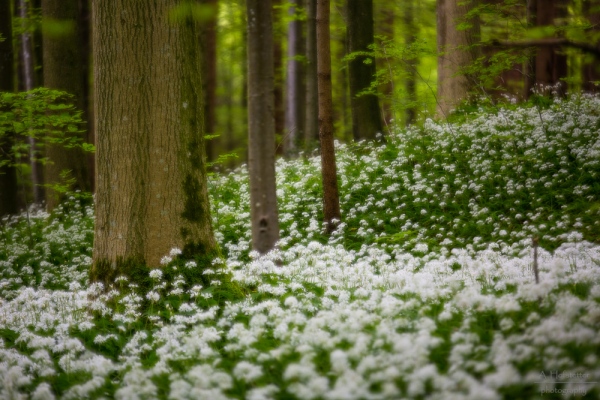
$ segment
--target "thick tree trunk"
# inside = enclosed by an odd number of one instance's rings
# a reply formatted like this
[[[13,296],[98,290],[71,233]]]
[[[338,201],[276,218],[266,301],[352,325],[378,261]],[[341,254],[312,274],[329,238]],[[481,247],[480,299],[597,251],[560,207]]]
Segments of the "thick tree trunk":
[[[366,56],[356,56],[349,63],[349,77],[350,101],[352,112],[352,124],[353,136],[356,141],[364,139],[374,139],[378,133],[383,133],[381,110],[379,104],[379,100],[376,94],[359,94],[369,88],[376,74],[375,60]],[[348,24],[347,29],[349,53],[371,51],[368,47],[374,43],[373,0],[347,0],[347,12]]]
[[[75,96],[76,107],[84,113],[84,119],[87,120],[86,99],[87,92],[86,88],[88,76],[84,74],[82,49],[79,39],[81,35],[80,27],[77,23],[79,14],[78,0],[45,0],[42,5],[42,12],[43,20],[46,26],[43,42],[44,85],[49,88],[65,91]],[[88,179],[89,175],[87,169],[88,163],[86,155],[81,149],[68,149],[61,145],[48,145],[46,149],[46,156],[51,162],[45,165],[45,184],[64,184],[60,174],[64,171],[70,171],[69,176],[75,179],[75,185],[72,189],[78,189],[84,191],[91,191],[92,187]],[[55,208],[62,199],[62,194],[51,189],[47,193],[47,207],[49,211]]]
[[[160,266],[161,259],[174,247],[182,249],[185,256],[215,257],[217,249],[212,227],[206,181],[203,129],[202,125],[201,56],[197,43],[198,27],[191,17],[181,21],[169,20],[169,11],[179,3],[174,0],[164,0],[133,2],[129,0],[93,1],[94,30],[93,34],[95,109],[95,130],[97,134],[97,180],[94,261],[90,276],[92,281],[114,279],[118,274],[134,265]]]
[[[285,155],[288,157],[294,157],[298,152],[300,141],[304,134],[304,117],[305,97],[303,61],[299,59],[305,52],[304,39],[302,33],[303,23],[297,19],[293,19],[288,26],[288,54],[286,81],[285,133],[284,144]],[[297,9],[301,7],[301,0],[294,0],[289,10],[290,16],[294,16]]]
[[[306,93],[305,120],[305,147],[307,151],[313,148],[319,137],[318,118],[318,97],[317,74],[317,56],[316,33],[316,4],[317,0],[305,0],[305,6],[307,15],[306,20]]]
[[[327,233],[333,232],[341,220],[334,144],[333,123],[332,87],[331,78],[330,25],[330,0],[317,0],[317,14],[316,18],[317,34],[317,47],[319,112],[319,133],[320,137],[323,193],[323,215]]]
[[[10,2],[4,1],[0,3],[0,34],[4,39],[0,44],[0,91],[14,92],[14,59]],[[14,165],[6,165],[0,165],[0,220],[4,215],[16,214],[18,210],[17,189],[17,180],[16,169]],[[14,137],[8,136],[0,137],[0,161],[8,161],[12,164],[14,164],[14,160],[12,155],[11,149]]]
[[[270,0],[247,0],[248,46],[248,121],[249,143],[249,162],[252,240],[253,249],[262,254],[272,250],[279,238],[279,226],[276,191],[275,170],[275,132],[274,109],[274,81],[272,5]]]
[[[552,46],[543,46],[537,48],[536,61],[536,84],[545,87],[558,85],[558,92],[563,96],[566,92],[566,84],[560,80],[566,77],[568,72],[567,67],[567,58],[565,54],[561,54],[561,48]],[[567,7],[566,0],[537,0],[537,7],[536,26],[544,26],[555,25],[556,20],[567,16]]]
[[[437,100],[438,104],[437,111],[438,116],[444,117],[461,102],[466,100],[475,87],[475,81],[465,73],[465,68],[471,65],[476,60],[478,53],[476,45],[480,37],[479,21],[477,17],[466,21],[469,12],[475,4],[475,0],[468,0],[464,2],[460,0],[437,0],[437,26],[438,58],[438,85]],[[472,26],[467,29],[458,29],[458,24],[469,22]]]
[[[200,0],[200,3],[209,9],[209,14],[207,19],[202,21],[199,40],[202,53],[202,65],[204,117],[204,130],[206,135],[214,135],[216,127],[216,111],[217,65],[217,30],[218,0]],[[215,142],[215,139],[205,141],[207,160],[211,162],[217,159]]]

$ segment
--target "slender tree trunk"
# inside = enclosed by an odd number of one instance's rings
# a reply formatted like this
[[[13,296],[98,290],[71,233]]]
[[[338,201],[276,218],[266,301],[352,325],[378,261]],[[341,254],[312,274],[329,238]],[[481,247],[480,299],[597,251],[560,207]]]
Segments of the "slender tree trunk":
[[[349,77],[350,101],[352,112],[352,124],[353,136],[356,141],[364,139],[374,139],[378,133],[383,134],[382,117],[377,94],[359,94],[368,89],[375,78],[376,70],[374,59],[366,56],[356,56],[349,63]],[[371,51],[368,47],[374,43],[373,0],[347,0],[347,9],[348,24],[347,29],[349,53]]]
[[[380,90],[382,95],[381,102],[381,107],[383,114],[384,125],[388,124],[390,120],[395,119],[394,114],[394,78],[389,71],[389,65],[396,62],[384,56],[382,57],[380,66],[385,72],[385,77],[386,81],[381,85]],[[376,1],[374,3],[374,14],[380,16],[380,20],[375,22],[375,35],[384,37],[386,41],[394,41],[395,37],[396,13],[396,8]],[[413,0],[407,0],[402,7],[405,10],[411,7],[409,2]],[[381,40],[377,40],[378,47],[383,48]],[[412,34],[415,34],[413,29]]]
[[[275,132],[274,109],[274,78],[272,4],[270,0],[247,0],[248,42],[248,120],[249,142],[249,162],[252,240],[253,249],[262,254],[272,250],[279,238],[279,227],[276,192],[275,169]]]
[[[567,65],[567,58],[565,54],[561,54],[560,48],[551,46],[542,46],[537,49],[536,60],[536,84],[545,87],[557,85],[559,94],[564,95],[566,92],[566,84],[560,80],[566,77],[568,72]],[[537,0],[537,7],[536,26],[544,26],[555,25],[556,20],[567,16],[567,0]]]
[[[416,57],[412,57],[406,61],[406,75],[404,83],[408,104],[405,111],[405,123],[407,126],[415,123],[417,115],[417,107],[416,103],[417,99],[416,86],[418,60]],[[405,46],[413,46],[417,39],[418,29],[415,23],[414,6],[414,0],[407,0],[406,5],[404,9],[403,20],[405,27]]]
[[[86,95],[87,77],[84,73],[82,49],[79,39],[81,35],[80,27],[77,23],[79,14],[78,0],[45,0],[42,5],[42,12],[43,20],[46,25],[43,47],[44,79],[44,85],[49,88],[65,91],[75,96],[75,102],[78,109],[83,111],[86,121]],[[86,154],[80,149],[68,149],[61,145],[48,145],[45,150],[50,161],[45,168],[45,183],[50,184],[64,184],[60,174],[64,171],[70,171],[69,176],[75,179],[75,185],[72,189],[77,189],[88,192],[93,188],[88,180],[87,163]],[[47,193],[47,207],[49,211],[55,208],[62,199],[62,194],[51,189]],[[60,24],[61,28],[57,30],[52,28],[56,24]]]
[[[536,59],[535,52],[537,52],[537,48],[536,50],[532,50],[532,53],[529,57],[524,66],[525,73],[524,90],[523,97],[526,101],[530,96],[535,86],[536,80]],[[533,27],[536,25],[537,11],[537,0],[527,0],[526,9],[526,13],[527,23],[528,27]]]
[[[591,58],[584,61],[582,68],[583,86],[583,91],[595,93],[600,91],[599,83],[600,81],[600,59],[595,56],[587,56]],[[584,3],[584,14],[592,25],[591,29],[594,34],[600,33],[600,0],[589,0]]]
[[[175,247],[182,249],[184,257],[201,257],[212,261],[218,251],[213,232],[207,191],[202,120],[201,63],[198,45],[198,26],[191,17],[181,21],[169,20],[169,11],[180,2],[173,0],[163,0],[134,2],[129,0],[93,1],[94,31],[93,35],[95,103],[97,142],[97,180],[94,261],[90,276],[92,281],[110,282],[120,274],[129,275],[135,265],[160,266],[162,257]]]
[[[26,0],[18,0],[18,8],[19,16],[22,21],[22,27],[25,31],[21,34],[20,41],[21,65],[22,69],[21,76],[22,76],[23,90],[28,91],[32,90],[35,86],[34,56],[34,52],[31,33],[27,29],[27,21],[29,17],[28,4]],[[31,171],[31,177],[33,196],[33,203],[42,204],[45,196],[43,186],[43,170],[42,165],[36,160],[40,157],[36,139],[30,136],[28,140]]]
[[[338,136],[342,139],[349,142],[353,140],[352,131],[352,115],[349,98],[348,71],[348,62],[344,60],[348,53],[347,14],[346,0],[330,0],[330,8],[336,11],[330,16],[330,50],[332,55],[332,59],[339,62],[335,68],[332,65],[332,81],[333,115],[334,127],[339,127]],[[338,27],[333,32],[332,27]]]
[[[317,0],[317,14],[316,18],[317,34],[317,47],[319,112],[319,130],[321,149],[321,156],[323,191],[323,213],[327,233],[333,232],[341,220],[334,142],[333,127],[333,115],[331,69],[330,34],[330,0]]]
[[[87,130],[85,140],[89,143],[95,145],[94,121],[93,108],[93,97],[91,73],[91,12],[90,7],[91,5],[89,0],[78,0],[79,10],[78,26],[81,63],[81,72],[83,79],[83,107]],[[95,192],[95,153],[89,153],[86,155],[87,167],[87,181],[92,192]]]
[[[285,117],[284,82],[283,53],[281,39],[284,34],[276,31],[280,26],[279,21],[281,21],[281,7],[282,0],[271,0],[272,4],[273,53],[274,73],[274,119],[275,133],[277,140],[281,140],[281,145],[276,146],[277,154],[282,155],[284,151],[284,146],[283,144],[285,132]]]
[[[200,0],[200,3],[209,8],[209,15],[207,19],[202,21],[199,40],[202,53],[202,63],[204,118],[204,129],[207,135],[214,135],[216,127],[216,104],[217,72],[217,28],[218,6],[218,0]],[[207,160],[213,162],[216,158],[215,139],[205,141]]]
[[[316,4],[317,0],[305,0],[305,5],[307,17],[306,20],[306,93],[305,119],[305,147],[307,151],[313,148],[318,139],[318,97],[317,74],[317,56],[316,33]]]
[[[287,157],[294,157],[298,152],[300,141],[304,134],[304,117],[305,97],[303,61],[298,58],[305,54],[304,40],[302,33],[303,23],[297,19],[293,19],[288,26],[288,54],[286,81],[285,135],[285,153]],[[302,6],[301,0],[294,0],[289,10],[290,16],[294,16],[297,9]]]
[[[0,91],[14,92],[14,58],[12,34],[12,26],[10,5],[10,1],[0,2],[0,33],[4,39],[0,44]],[[17,189],[17,177],[15,165],[0,165],[0,220],[4,215],[16,214],[18,210]],[[14,139],[8,132],[7,136],[0,136],[0,161],[8,161],[14,164],[14,158],[11,149]]]
[[[465,72],[465,68],[469,66],[477,59],[478,51],[475,45],[479,42],[480,32],[479,21],[476,16],[470,21],[471,27],[467,29],[459,29],[459,24],[466,22],[469,12],[475,4],[475,0],[468,0],[464,2],[460,0],[437,0],[438,48],[438,92],[437,96],[438,106],[437,112],[439,116],[445,116],[462,101],[466,100],[475,87],[475,81]]]

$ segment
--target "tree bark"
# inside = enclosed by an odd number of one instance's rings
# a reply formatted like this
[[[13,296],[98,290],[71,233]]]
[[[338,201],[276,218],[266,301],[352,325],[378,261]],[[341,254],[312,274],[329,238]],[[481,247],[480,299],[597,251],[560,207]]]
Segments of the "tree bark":
[[[279,227],[276,192],[275,167],[274,77],[272,7],[271,0],[247,0],[248,48],[248,121],[249,143],[249,162],[252,240],[253,249],[263,254],[273,249],[279,238]]]
[[[45,27],[43,38],[43,65],[44,87],[65,91],[75,96],[76,107],[83,112],[84,119],[87,120],[86,100],[87,92],[86,88],[88,76],[84,73],[82,49],[79,39],[81,35],[80,26],[77,22],[79,15],[78,0],[45,0],[42,4],[42,14]],[[46,184],[64,183],[61,177],[61,172],[70,171],[70,177],[75,179],[75,185],[71,188],[89,192],[92,188],[87,169],[88,164],[86,155],[80,148],[68,149],[59,144],[46,146],[46,156],[50,161],[45,168],[45,179]],[[47,208],[50,212],[59,204],[64,195],[50,188],[47,192]],[[85,134],[81,134],[81,139],[85,139]]]
[[[293,19],[288,26],[288,39],[286,85],[285,129],[284,148],[286,157],[293,157],[297,155],[301,139],[304,135],[304,114],[305,100],[304,75],[303,61],[298,58],[305,54],[304,40],[302,33],[303,23],[297,19]],[[301,0],[294,0],[289,10],[289,14],[293,17],[297,9],[301,7]]]
[[[438,31],[437,35],[438,49],[438,71],[437,114],[444,117],[462,101],[466,100],[475,87],[475,81],[465,73],[465,68],[469,66],[477,59],[478,51],[476,44],[479,40],[480,34],[479,20],[474,16],[472,20],[466,21],[468,13],[475,4],[475,0],[468,0],[464,2],[460,0],[437,0],[437,23]],[[458,30],[458,25],[465,22],[470,22],[471,28]]]
[[[567,67],[567,59],[566,55],[560,53],[560,49],[555,46],[543,46],[537,48],[536,59],[536,84],[542,87],[559,85],[558,92],[563,96],[566,92],[566,84],[560,80],[566,77],[568,72]],[[554,25],[557,19],[566,17],[567,13],[567,7],[566,0],[537,0],[537,7],[536,26],[545,26]]]
[[[363,55],[355,57],[349,61],[349,78],[350,100],[352,115],[352,127],[354,140],[358,141],[364,139],[374,139],[378,133],[383,134],[382,117],[377,94],[359,94],[369,88],[376,75],[375,59]],[[367,52],[371,50],[367,47],[374,44],[373,0],[347,0],[347,14],[348,22],[347,29],[349,54],[356,52]]]
[[[0,2],[0,33],[4,39],[0,44],[0,91],[14,92],[14,59],[10,3],[9,1]],[[16,214],[18,210],[17,187],[17,180],[16,167],[12,165],[0,165],[0,220],[4,215]],[[13,165],[14,161],[11,149],[14,139],[9,133],[7,136],[0,136],[0,161],[8,161]]]
[[[169,20],[169,11],[179,3],[175,0],[157,0],[152,2],[123,0],[93,1],[94,30],[93,34],[95,109],[95,130],[97,134],[97,180],[94,261],[90,275],[91,281],[106,281],[109,274],[112,280],[122,271],[131,270],[132,265],[160,266],[162,257],[175,247],[182,249],[184,257],[214,257],[218,251],[213,232],[207,191],[202,120],[201,66],[197,24],[191,17],[177,21]]]
[[[321,148],[321,158],[323,193],[323,215],[327,233],[333,232],[341,220],[334,144],[333,125],[333,115],[331,69],[330,34],[330,0],[317,0],[316,26],[317,30],[317,54],[319,110],[319,132]]]

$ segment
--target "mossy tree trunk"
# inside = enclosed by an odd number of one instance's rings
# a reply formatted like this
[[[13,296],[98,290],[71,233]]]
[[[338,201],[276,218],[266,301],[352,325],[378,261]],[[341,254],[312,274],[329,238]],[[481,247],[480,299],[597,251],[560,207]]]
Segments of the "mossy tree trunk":
[[[438,77],[437,100],[438,104],[437,111],[438,116],[444,117],[470,95],[475,88],[476,82],[466,71],[467,67],[471,66],[477,58],[479,51],[477,46],[480,36],[479,18],[476,16],[469,19],[469,13],[476,4],[476,0],[437,0],[437,34],[438,56]],[[470,23],[470,28],[459,28],[459,24]]]
[[[378,133],[383,133],[382,118],[381,111],[377,94],[371,93],[367,94],[361,93],[370,89],[371,83],[375,78],[376,70],[375,59],[360,54],[349,61],[348,70],[348,78],[350,93],[350,103],[352,111],[352,128],[354,140],[374,139]],[[347,0],[347,20],[348,50],[349,54],[357,52],[370,52],[369,46],[374,44],[373,0]]]
[[[0,43],[0,91],[10,92],[14,91],[14,58],[12,34],[12,26],[10,5],[10,1],[2,1],[0,4],[0,33],[5,40]],[[16,169],[14,165],[0,165],[0,218],[6,215],[17,213],[18,209],[17,190],[17,180]],[[11,149],[14,138],[10,136],[0,136],[0,161],[12,161]]]
[[[212,257],[218,252],[211,221],[206,181],[202,109],[201,55],[198,46],[198,25],[190,15],[175,19],[169,17],[171,9],[182,4],[176,0],[137,1],[125,0],[93,1],[92,12],[94,22],[93,43],[94,59],[95,131],[97,135],[97,151],[96,162],[97,180],[94,261],[90,276],[92,281],[106,281],[107,274],[114,278],[129,265],[160,266],[161,259],[174,247],[182,249],[184,257]]]
[[[341,219],[334,142],[331,67],[330,34],[330,0],[317,0],[317,14],[316,18],[317,34],[317,53],[319,112],[319,132],[321,148],[321,159],[323,194],[323,213],[327,233],[333,232]]]
[[[86,102],[88,78],[84,64],[83,49],[79,39],[82,35],[81,24],[77,23],[80,13],[77,0],[45,0],[42,4],[43,30],[43,65],[44,87],[61,90],[74,95],[77,108],[83,112],[84,117],[87,121],[87,102]],[[62,171],[69,171],[69,177],[74,179],[74,187],[70,188],[90,192],[93,184],[89,180],[87,155],[79,148],[68,149],[61,145],[49,145],[46,149],[46,156],[50,161],[45,167],[45,182],[50,185],[59,183],[64,186],[64,181],[61,177]],[[51,189],[46,192],[48,210],[54,209],[61,200],[61,193]]]
[[[279,226],[276,191],[275,170],[275,123],[273,42],[272,5],[270,0],[247,0],[247,19],[248,33],[247,37],[248,81],[248,121],[249,143],[249,163],[252,239],[252,248],[260,253],[266,253],[274,247],[279,237]]]

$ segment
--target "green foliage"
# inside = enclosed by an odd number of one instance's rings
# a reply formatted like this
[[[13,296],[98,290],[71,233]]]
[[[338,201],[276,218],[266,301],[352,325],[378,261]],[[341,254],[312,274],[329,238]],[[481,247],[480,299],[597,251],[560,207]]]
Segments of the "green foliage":
[[[10,153],[6,154],[0,154],[0,165],[8,165],[17,166],[32,153],[34,160],[44,163],[49,161],[43,154],[44,145],[55,144],[70,148],[78,147],[89,152],[95,151],[93,145],[83,142],[81,135],[83,128],[82,112],[74,106],[73,96],[61,91],[44,88],[37,88],[27,92],[12,93],[6,92],[0,92],[0,141],[11,143]],[[28,138],[36,139],[36,147],[32,149]]]

